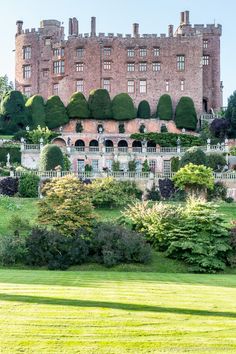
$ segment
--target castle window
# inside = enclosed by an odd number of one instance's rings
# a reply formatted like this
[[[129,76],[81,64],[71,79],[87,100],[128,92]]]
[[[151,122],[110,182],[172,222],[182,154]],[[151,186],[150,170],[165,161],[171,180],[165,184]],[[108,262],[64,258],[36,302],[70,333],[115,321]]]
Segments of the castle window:
[[[203,40],[203,48],[206,49],[208,48],[208,40]]]
[[[76,91],[79,92],[84,92],[84,80],[82,79],[80,79],[76,81]]]
[[[135,50],[132,48],[128,48],[127,51],[127,56],[130,57],[134,57],[135,55]]]
[[[24,86],[23,88],[23,92],[26,97],[29,98],[31,95],[31,86]]]
[[[147,63],[146,62],[143,62],[139,63],[139,71],[143,72],[146,71],[147,71]]]
[[[43,71],[43,77],[48,77],[49,75],[49,69],[47,68],[45,69],[43,69],[42,73]]]
[[[103,88],[107,90],[109,93],[111,90],[111,84],[110,79],[103,79]]]
[[[95,161],[94,158],[91,162],[92,167],[92,171],[93,171],[97,172],[99,168],[99,160],[96,159]]]
[[[76,64],[76,71],[79,72],[83,72],[84,68],[84,64],[81,62],[77,63]]]
[[[165,82],[166,88],[166,92],[169,92],[169,80],[166,80]]]
[[[51,45],[51,38],[45,38],[45,46]]]
[[[24,47],[23,48],[23,59],[31,59],[31,46],[26,46]]]
[[[23,68],[23,77],[24,79],[28,79],[31,78],[31,65],[24,65]]]
[[[64,48],[54,48],[53,51],[53,56],[55,57],[64,56]]]
[[[83,47],[80,47],[76,48],[76,56],[79,58],[83,57],[84,53],[84,48]]]
[[[58,83],[54,83],[53,86],[53,95],[58,95],[59,93],[59,84]]]
[[[64,69],[64,60],[60,60],[58,61],[54,61],[53,64],[53,73],[56,74],[64,74],[65,70]]]
[[[104,61],[104,62],[103,66],[104,70],[111,70],[111,62],[109,61]]]
[[[111,56],[111,47],[104,47],[103,50],[104,55],[107,56]]]
[[[159,56],[160,54],[160,48],[158,47],[154,47],[153,50],[153,56]]]
[[[184,86],[185,84],[184,80],[181,80],[180,83],[180,87],[181,91],[184,91]]]
[[[140,47],[139,52],[140,57],[144,57],[147,56],[147,48],[141,48]]]
[[[153,62],[152,65],[152,69],[155,73],[156,72],[161,70],[161,66],[160,62]]]
[[[135,84],[134,80],[128,80],[127,85],[127,89],[128,93],[134,93],[135,91]]]
[[[185,69],[185,56],[183,55],[177,55],[177,70],[180,71],[184,71]]]
[[[209,55],[204,55],[203,58],[202,62],[203,60],[203,65],[205,66],[209,65]]]
[[[127,63],[127,71],[130,72],[134,72],[135,70],[135,63]]]
[[[139,85],[140,93],[147,93],[147,81],[145,80],[140,80]]]

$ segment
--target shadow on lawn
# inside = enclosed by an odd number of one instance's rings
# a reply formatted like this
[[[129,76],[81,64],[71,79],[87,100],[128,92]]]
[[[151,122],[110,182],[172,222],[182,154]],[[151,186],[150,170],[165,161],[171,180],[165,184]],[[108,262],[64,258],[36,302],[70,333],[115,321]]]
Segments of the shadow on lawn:
[[[205,316],[212,317],[225,317],[236,318],[236,312],[227,312],[215,311],[201,310],[180,308],[156,306],[133,304],[119,303],[115,302],[99,301],[86,300],[66,299],[46,297],[33,296],[27,295],[21,295],[1,293],[0,296],[0,301],[7,301],[29,303],[41,304],[46,305],[67,306],[91,308],[102,308],[123,310],[132,311],[147,311],[159,313],[171,313],[183,315]]]

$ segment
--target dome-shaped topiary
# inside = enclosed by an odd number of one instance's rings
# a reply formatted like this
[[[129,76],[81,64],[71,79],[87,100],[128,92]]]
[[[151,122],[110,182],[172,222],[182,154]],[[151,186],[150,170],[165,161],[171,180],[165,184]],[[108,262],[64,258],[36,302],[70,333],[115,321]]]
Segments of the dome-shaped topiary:
[[[43,147],[43,148],[40,154],[39,170],[42,171],[49,171],[54,170],[56,166],[61,166],[62,170],[64,167],[64,159],[63,154],[61,150],[57,145],[52,144],[48,144]]]
[[[43,97],[39,95],[34,95],[27,100],[25,106],[27,110],[29,117],[30,122],[29,124],[32,129],[39,127],[37,126],[44,127],[45,127],[46,114],[45,113],[45,106]]]
[[[69,103],[67,107],[67,111],[69,118],[87,118],[90,116],[88,104],[84,95],[80,92],[75,92],[71,97]]]
[[[126,93],[120,93],[113,98],[112,103],[113,118],[117,120],[128,120],[136,118],[136,113],[133,102],[132,98]]]
[[[189,97],[181,97],[177,105],[175,113],[175,123],[177,128],[181,129],[183,128],[191,130],[196,130],[197,122],[197,116],[193,100]]]
[[[173,116],[172,101],[170,95],[166,94],[165,94],[161,96],[158,102],[156,116],[158,118],[161,120],[172,120]]]
[[[45,109],[46,115],[46,124],[49,129],[53,129],[65,124],[68,123],[69,119],[64,105],[59,96],[52,96],[50,97],[49,97],[46,103]]]
[[[91,91],[89,96],[88,103],[90,112],[90,116],[93,118],[100,119],[107,119],[112,118],[111,99],[108,91],[104,89],[97,89]]]
[[[143,100],[139,102],[137,116],[139,118],[150,118],[151,114],[150,106],[148,102],[149,101]]]

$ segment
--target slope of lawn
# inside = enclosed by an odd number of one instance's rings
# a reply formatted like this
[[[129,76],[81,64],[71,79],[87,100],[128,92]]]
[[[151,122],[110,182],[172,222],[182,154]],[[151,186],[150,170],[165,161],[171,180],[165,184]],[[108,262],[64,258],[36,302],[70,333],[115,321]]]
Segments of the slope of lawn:
[[[111,353],[187,353],[191,352],[200,353],[236,353],[236,277],[228,275],[160,274],[156,273],[72,272],[61,272],[18,270],[0,270],[0,353],[85,353],[93,354]]]

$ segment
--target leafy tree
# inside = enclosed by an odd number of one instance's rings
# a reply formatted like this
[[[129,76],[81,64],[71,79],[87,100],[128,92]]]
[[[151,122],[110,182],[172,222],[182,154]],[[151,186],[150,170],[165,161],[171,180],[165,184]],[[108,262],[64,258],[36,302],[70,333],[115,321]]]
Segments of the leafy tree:
[[[142,165],[142,172],[149,172],[150,170],[150,168],[147,160],[145,160]]]
[[[227,111],[226,109],[225,116],[226,118],[229,123],[230,127],[230,129],[229,133],[231,137],[236,137],[236,91],[234,91],[232,95],[229,97],[228,102]]]
[[[221,142],[222,141],[227,137],[230,129],[230,121],[225,119],[218,119],[218,118],[213,120],[210,126],[210,131],[214,137],[219,138]]]
[[[26,173],[21,176],[19,182],[19,190],[18,190],[21,197],[28,198],[34,198],[38,197],[38,187],[40,179],[38,176],[31,173]]]
[[[43,147],[43,148],[40,154],[40,162],[39,160],[40,171],[50,171],[55,169],[55,167],[60,166],[63,170],[64,166],[64,159],[63,154],[61,150],[57,145],[52,144],[48,144]]]
[[[88,104],[84,95],[80,92],[75,92],[71,97],[69,103],[67,107],[67,111],[69,118],[87,118],[90,116]]]
[[[113,118],[117,120],[128,120],[132,119],[136,117],[136,114],[132,98],[126,93],[120,93],[113,98],[112,102],[112,106]]]
[[[156,114],[156,117],[162,120],[172,120],[173,116],[173,114],[172,101],[170,96],[171,95],[165,94],[161,96],[158,102]]]
[[[32,129],[39,127],[37,126],[45,127],[46,114],[45,113],[45,106],[43,97],[39,95],[34,95],[27,100],[25,106],[28,112],[29,118],[29,124]]]
[[[50,97],[49,97],[46,103],[45,109],[46,117],[46,125],[49,129],[53,129],[65,124],[68,123],[69,119],[64,105],[59,96],[52,96]]]
[[[221,154],[213,153],[211,154],[209,154],[206,158],[206,162],[208,167],[212,168],[213,171],[218,172],[222,171],[223,167],[227,164],[225,157]]]
[[[195,165],[207,165],[207,159],[206,155],[201,149],[196,147],[191,147],[193,148],[188,149],[180,160],[179,167],[183,167],[188,164],[191,163]]]
[[[1,102],[1,111],[2,115],[1,120],[1,128],[4,133],[9,133],[11,134],[16,132],[20,129],[24,129],[29,123],[27,113],[25,107],[25,101],[23,96],[21,92],[17,91],[11,91],[6,94]]]
[[[91,117],[93,118],[100,119],[107,119],[112,118],[112,112],[111,101],[110,96],[108,91],[104,89],[97,89],[91,91],[89,97],[88,103]]]
[[[78,178],[71,176],[65,176],[65,177],[54,179],[46,183],[42,190],[44,197],[39,203],[39,223],[51,225],[64,235],[69,237],[71,236],[75,236],[78,230],[82,229],[90,231],[92,227],[94,218],[92,205],[85,186]]]
[[[28,142],[34,144],[39,144],[41,138],[43,139],[43,143],[46,144],[50,143],[55,137],[59,136],[59,134],[53,131],[52,131],[47,127],[45,127],[37,126],[37,128],[28,132],[27,133],[26,137],[25,137]]]
[[[140,102],[138,106],[137,117],[140,118],[149,118],[151,117],[151,113],[150,106],[148,102],[149,101],[143,100],[141,101]]]
[[[0,76],[0,102],[1,102],[5,95],[6,94],[11,91],[13,90],[13,83],[8,79],[7,75],[3,75],[5,76]]]
[[[191,130],[196,130],[197,122],[197,116],[193,101],[190,97],[181,97],[177,105],[175,113],[175,123],[177,128],[181,129],[183,128]]]

